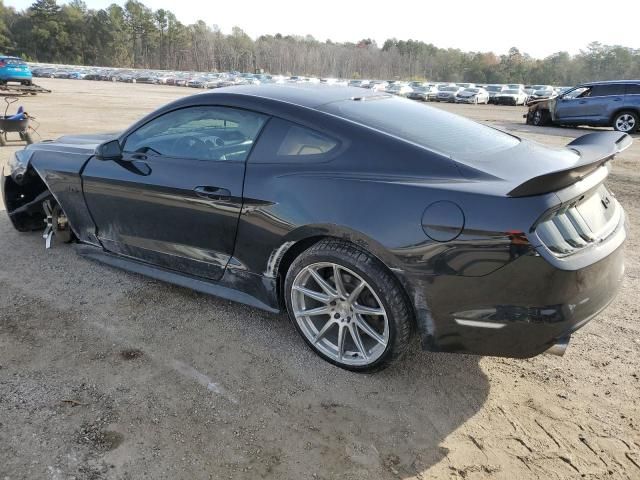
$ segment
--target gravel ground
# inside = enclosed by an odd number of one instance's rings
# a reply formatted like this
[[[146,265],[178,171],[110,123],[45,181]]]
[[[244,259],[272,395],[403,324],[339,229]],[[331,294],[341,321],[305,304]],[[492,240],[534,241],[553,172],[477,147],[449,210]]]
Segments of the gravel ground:
[[[637,321],[640,308],[640,243],[636,225],[640,216],[640,141],[616,159],[609,184],[627,210],[632,226],[627,245],[627,274],[620,296],[602,315],[575,334],[567,354],[562,358],[545,356],[524,360],[423,353],[415,346],[404,359],[389,369],[374,375],[353,374],[334,368],[311,353],[285,318],[107,267],[78,257],[70,246],[58,245],[48,252],[37,234],[17,234],[2,214],[0,222],[0,479],[260,479],[553,479],[557,478],[640,479],[640,328]],[[195,92],[191,89],[60,80],[40,81],[55,93],[22,99],[21,104],[41,122],[40,133],[44,139],[68,133],[116,131],[169,100]],[[523,108],[486,106],[438,105],[547,144],[562,145],[591,129],[534,128],[523,125]],[[17,146],[0,149],[0,162],[4,162]]]

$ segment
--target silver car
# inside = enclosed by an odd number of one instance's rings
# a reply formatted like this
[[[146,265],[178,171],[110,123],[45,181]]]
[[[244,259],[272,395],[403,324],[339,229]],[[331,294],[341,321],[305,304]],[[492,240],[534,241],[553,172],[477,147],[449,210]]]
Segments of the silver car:
[[[461,92],[456,95],[455,100],[456,103],[483,104],[489,104],[489,93],[483,88],[466,88]]]
[[[448,102],[453,103],[458,93],[463,92],[464,88],[457,86],[446,86],[444,87],[440,87],[437,95],[434,100],[438,102]]]

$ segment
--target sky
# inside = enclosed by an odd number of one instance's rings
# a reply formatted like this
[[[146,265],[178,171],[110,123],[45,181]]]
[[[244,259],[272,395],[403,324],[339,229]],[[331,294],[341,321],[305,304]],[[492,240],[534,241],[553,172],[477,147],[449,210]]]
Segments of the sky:
[[[263,34],[303,35],[310,34],[320,41],[357,41],[363,38],[374,38],[381,47],[385,39],[390,38],[421,40],[443,48],[458,48],[465,51],[491,51],[501,55],[514,46],[534,57],[542,58],[558,51],[577,53],[593,40],[612,45],[617,44],[640,49],[640,38],[637,34],[640,15],[640,1],[623,2],[538,0],[528,2],[508,1],[483,1],[477,0],[392,2],[377,0],[360,1],[354,0],[143,0],[144,4],[153,9],[164,8],[172,11],[182,23],[193,23],[200,18],[210,25],[217,25],[225,33],[230,33],[232,26],[239,26],[254,39]],[[85,0],[89,8],[103,8],[112,3],[124,4],[125,0]],[[34,0],[4,0],[4,4],[21,10],[30,6]]]

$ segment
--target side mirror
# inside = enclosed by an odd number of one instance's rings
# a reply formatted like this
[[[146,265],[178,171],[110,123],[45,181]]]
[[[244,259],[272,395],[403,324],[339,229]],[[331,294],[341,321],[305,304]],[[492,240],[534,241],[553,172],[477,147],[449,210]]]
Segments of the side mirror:
[[[106,142],[97,146],[95,151],[95,155],[97,159],[105,161],[112,160],[122,160],[122,149],[119,143],[119,141],[114,139]]]

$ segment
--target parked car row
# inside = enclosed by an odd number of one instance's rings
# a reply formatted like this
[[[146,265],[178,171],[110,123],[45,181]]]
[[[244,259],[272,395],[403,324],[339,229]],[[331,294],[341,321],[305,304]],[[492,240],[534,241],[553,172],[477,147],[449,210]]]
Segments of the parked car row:
[[[441,82],[433,83],[416,81],[322,78],[296,75],[292,76],[244,73],[235,71],[218,73],[204,72],[164,71],[32,64],[31,69],[21,58],[0,56],[0,84],[10,81],[30,85],[32,76],[65,79],[78,79],[180,86],[203,89],[210,89],[238,85],[255,85],[273,83],[320,83],[328,85],[358,87],[424,102],[439,102],[520,106],[528,106],[527,123],[538,125],[552,124],[610,126],[617,130],[630,133],[636,131],[640,125],[640,82],[626,81],[622,83],[609,82],[585,84],[575,87],[562,87],[540,84],[485,84]]]
[[[354,79],[322,78],[295,75],[291,76],[229,72],[219,73],[122,69],[50,65],[34,65],[32,69],[34,77],[95,80],[168,85],[207,89],[238,85],[274,83],[320,83],[329,85],[358,87],[423,101],[481,104],[524,105],[531,100],[556,96],[562,88],[546,85],[529,85],[517,84],[495,85],[481,85],[467,82],[459,83],[440,82],[434,83],[414,81]]]

